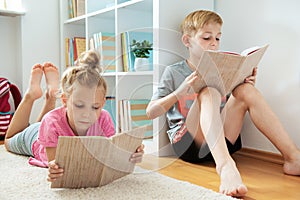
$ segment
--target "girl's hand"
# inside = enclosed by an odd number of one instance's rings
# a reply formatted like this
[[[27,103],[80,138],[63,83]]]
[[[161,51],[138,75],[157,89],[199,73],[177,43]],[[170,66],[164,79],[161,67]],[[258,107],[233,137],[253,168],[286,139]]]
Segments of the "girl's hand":
[[[47,180],[50,182],[54,182],[57,178],[62,176],[63,174],[63,170],[64,169],[60,168],[59,167],[55,162],[55,160],[53,160],[49,162],[48,165],[48,170],[49,172]]]
[[[199,81],[199,77],[196,71],[195,71],[187,77],[185,79],[183,83],[175,90],[174,94],[176,95],[177,99],[179,99],[184,96],[199,92],[199,88],[197,88],[196,83],[198,79]]]
[[[256,66],[253,70],[252,75],[246,78],[245,78],[244,82],[247,83],[249,83],[253,85],[254,86],[256,81],[257,69],[257,68]]]
[[[142,160],[144,153],[144,145],[142,144],[137,148],[136,152],[131,155],[130,162],[135,163],[140,163]]]

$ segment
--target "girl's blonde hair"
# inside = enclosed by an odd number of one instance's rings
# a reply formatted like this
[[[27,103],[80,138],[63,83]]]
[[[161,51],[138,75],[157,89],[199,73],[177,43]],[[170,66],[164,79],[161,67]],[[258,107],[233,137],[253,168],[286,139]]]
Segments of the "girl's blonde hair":
[[[216,23],[221,25],[223,24],[223,20],[222,19],[217,13],[207,10],[199,10],[195,11],[186,16],[182,23],[180,27],[182,34],[192,34],[196,32],[200,29],[204,27],[204,25],[208,24],[209,23]]]
[[[76,81],[82,86],[91,87],[97,86],[97,88],[102,87],[104,91],[105,96],[107,91],[107,86],[106,82],[103,78],[100,73],[101,73],[102,69],[100,65],[100,55],[97,51],[93,50],[88,50],[90,51],[83,52],[79,57],[75,63],[75,66],[69,67],[66,69],[62,76],[61,83],[61,92],[65,94],[68,98],[70,96],[73,90],[73,86]]]

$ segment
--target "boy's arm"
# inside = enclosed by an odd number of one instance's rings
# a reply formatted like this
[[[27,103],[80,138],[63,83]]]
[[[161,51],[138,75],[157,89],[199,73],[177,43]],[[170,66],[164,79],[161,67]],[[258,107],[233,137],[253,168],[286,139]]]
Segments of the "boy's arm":
[[[150,101],[150,102],[148,105],[146,110],[148,118],[153,119],[162,115],[166,112],[177,102],[177,98],[175,94],[173,93],[170,94],[162,98],[155,100]]]
[[[196,72],[193,72],[193,73],[186,77],[182,84],[173,92],[166,96],[159,99],[150,101],[148,105],[146,110],[148,118],[153,119],[163,114],[169,110],[180,98],[186,95],[189,95],[193,93],[198,92],[198,90],[193,88],[196,88],[196,83],[199,78]]]

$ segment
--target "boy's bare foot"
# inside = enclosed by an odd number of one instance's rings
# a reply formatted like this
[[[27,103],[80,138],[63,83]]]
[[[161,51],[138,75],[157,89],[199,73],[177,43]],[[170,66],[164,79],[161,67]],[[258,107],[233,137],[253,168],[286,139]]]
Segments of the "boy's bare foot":
[[[219,174],[221,180],[220,189],[220,193],[225,194],[229,196],[237,197],[241,197],[245,196],[248,190],[246,186],[243,183],[239,172],[233,160],[229,160],[231,161],[227,161],[222,167],[217,170]]]
[[[59,83],[59,73],[57,67],[52,64],[53,63],[47,62],[44,64],[43,71],[44,69],[45,78],[47,86],[47,94],[50,97],[56,97],[57,91],[58,93]]]
[[[294,153],[293,159],[289,160],[285,160],[283,167],[283,170],[285,174],[292,175],[300,175],[300,152],[299,150]]]
[[[28,95],[34,100],[35,100],[41,97],[43,94],[42,90],[40,85],[43,74],[43,66],[40,64],[36,64],[32,67],[31,74],[29,83],[29,87],[26,93],[26,95]]]

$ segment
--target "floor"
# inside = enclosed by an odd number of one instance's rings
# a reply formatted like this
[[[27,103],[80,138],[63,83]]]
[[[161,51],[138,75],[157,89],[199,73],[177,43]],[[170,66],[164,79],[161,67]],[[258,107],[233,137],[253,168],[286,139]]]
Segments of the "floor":
[[[243,199],[246,200],[252,200],[256,199],[261,200],[296,200],[300,199],[300,176],[291,176],[283,174],[282,169],[282,162],[278,156],[264,156],[261,152],[257,152],[242,150],[233,155],[233,157],[236,162],[242,176],[244,182],[247,186],[249,191]],[[215,166],[213,162],[209,162],[201,164],[192,164],[173,157],[159,157],[148,154],[143,157],[143,162],[138,165],[146,169],[157,171],[165,175],[179,180],[186,181],[218,192],[219,182],[219,178],[215,170]],[[4,141],[0,141],[1,145]]]
[[[238,167],[242,176],[244,184],[248,187],[248,192],[244,200],[251,200],[255,199],[264,200],[293,200],[300,199],[300,176],[291,176],[283,174],[282,169],[282,161],[268,157],[270,159],[260,158],[259,152],[257,156],[249,156],[244,152],[242,153],[236,153],[233,157],[236,161]],[[145,155],[143,162],[139,165],[145,168],[157,171],[167,176],[181,180],[191,182],[191,183],[217,191],[219,187],[219,178],[215,170],[215,166],[213,162],[209,162],[202,164],[194,164],[188,163],[176,158],[160,157],[149,155]]]

